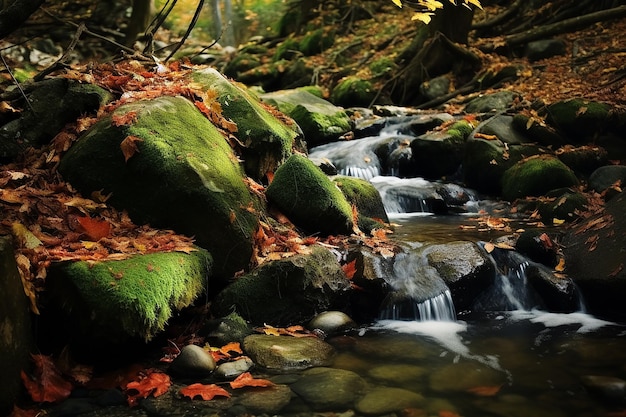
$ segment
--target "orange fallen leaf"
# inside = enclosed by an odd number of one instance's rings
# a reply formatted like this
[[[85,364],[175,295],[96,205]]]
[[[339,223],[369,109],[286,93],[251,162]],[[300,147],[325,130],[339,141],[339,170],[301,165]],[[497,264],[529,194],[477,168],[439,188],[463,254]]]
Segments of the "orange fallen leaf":
[[[243,354],[243,352],[240,346],[240,342],[232,342],[227,344],[220,348],[220,352],[224,354],[229,354],[230,352],[234,352],[239,354]]]
[[[88,236],[90,240],[97,241],[108,236],[111,232],[111,224],[106,220],[101,220],[92,218],[88,216],[77,216],[76,218],[83,232]]]
[[[274,383],[268,380],[264,379],[258,379],[254,378],[249,372],[245,372],[238,376],[235,380],[230,382],[229,384],[232,389],[236,389],[246,387],[269,387],[274,386]]]
[[[356,259],[346,264],[342,265],[342,269],[348,279],[351,280],[354,276],[356,272]]]
[[[212,399],[217,396],[227,397],[227,398],[231,396],[229,392],[218,386],[214,384],[207,385],[199,383],[195,383],[179,390],[180,394],[193,400],[196,396],[200,396],[203,400],[208,401]]]
[[[35,364],[34,372],[32,376],[27,375],[24,371],[21,371],[21,377],[22,381],[33,401],[41,403],[44,402],[54,403],[68,398],[73,388],[72,384],[64,378],[52,360],[51,357],[39,354],[30,354]]]
[[[126,113],[121,115],[115,113],[112,117],[112,124],[117,127],[126,125],[130,125],[134,123],[137,119],[137,112],[135,111],[130,111]]]
[[[486,242],[484,245],[484,248],[487,253],[491,253],[495,249],[495,245],[494,244],[490,242]]]
[[[560,258],[558,263],[555,267],[554,270],[557,272],[564,272],[565,270],[565,260],[564,258]]]
[[[501,384],[496,386],[480,386],[471,388],[466,391],[473,394],[474,394],[478,396],[488,397],[496,395],[501,389],[502,388]]]
[[[445,410],[441,410],[443,411],[439,411],[438,416],[441,417],[461,417],[461,415],[453,411]]]
[[[120,143],[120,147],[124,156],[125,162],[127,162],[134,154],[139,152],[138,148],[137,143],[142,142],[144,140],[136,136],[129,135]]]
[[[147,375],[143,376],[137,381],[130,382],[126,386],[127,399],[129,406],[136,406],[141,398],[146,398],[151,395],[157,397],[166,393],[169,389],[171,382],[169,375],[149,369]]]

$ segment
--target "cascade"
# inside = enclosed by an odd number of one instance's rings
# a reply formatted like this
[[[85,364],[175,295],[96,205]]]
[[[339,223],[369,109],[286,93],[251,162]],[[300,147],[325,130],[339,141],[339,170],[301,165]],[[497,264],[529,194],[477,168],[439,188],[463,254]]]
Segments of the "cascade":
[[[426,321],[456,321],[456,314],[450,290],[446,289],[443,293],[419,302],[412,298],[404,298],[390,302],[389,299],[379,315],[379,319],[384,320],[403,320]]]

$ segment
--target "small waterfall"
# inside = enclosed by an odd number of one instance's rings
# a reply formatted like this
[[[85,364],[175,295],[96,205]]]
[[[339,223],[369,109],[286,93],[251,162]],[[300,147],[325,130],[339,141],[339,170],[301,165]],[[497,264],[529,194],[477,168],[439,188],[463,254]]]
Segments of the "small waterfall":
[[[385,298],[380,309],[379,319],[390,320],[426,321],[430,320],[456,321],[456,313],[450,290],[434,268],[429,265],[419,249],[408,252],[397,254],[394,260],[393,268],[383,276],[392,289]]]

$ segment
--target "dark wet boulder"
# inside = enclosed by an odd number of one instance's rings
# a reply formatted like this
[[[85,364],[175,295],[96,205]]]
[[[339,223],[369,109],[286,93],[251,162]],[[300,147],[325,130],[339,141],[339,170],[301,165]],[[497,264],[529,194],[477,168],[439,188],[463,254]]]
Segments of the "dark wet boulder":
[[[557,149],[555,153],[558,158],[569,167],[578,175],[584,177],[588,177],[597,169],[608,164],[608,153],[603,147],[585,145],[577,147],[571,145],[567,145],[558,149]]]
[[[336,234],[350,234],[353,230],[352,210],[350,205],[341,191],[314,163],[304,156],[300,155],[293,155],[276,171],[273,180],[266,190],[268,201],[273,204],[297,226],[309,233]]]
[[[295,120],[301,128],[309,148],[326,143],[335,141],[351,129],[351,122],[344,110],[323,99],[318,97],[303,89],[294,89],[292,90],[282,90],[262,95],[261,99],[265,102],[274,106]]]
[[[526,132],[516,129],[513,116],[505,115],[497,115],[482,123],[476,128],[476,132],[489,136],[494,136],[501,141],[509,145],[517,144],[521,144],[533,142],[532,138]]]
[[[623,320],[626,316],[625,300],[626,288],[626,257],[623,244],[626,233],[626,195],[622,192],[606,203],[604,211],[589,217],[578,223],[567,233],[563,240],[563,251],[565,259],[565,272],[573,279],[580,289],[583,295],[590,313],[604,317]]]
[[[542,303],[539,307],[548,311],[563,313],[570,313],[580,311],[581,307],[581,301],[579,292],[571,278],[561,274],[554,274],[551,269],[546,267],[542,264],[535,263],[531,263],[525,268],[525,273],[529,284],[537,294]]]
[[[458,241],[448,243],[429,246],[423,251],[430,266],[434,267],[450,289],[456,309],[462,311],[470,308],[475,298],[489,286],[493,284],[495,273],[495,267],[483,249],[478,244],[471,242]]]
[[[545,195],[546,198],[540,200],[537,208],[542,220],[546,224],[556,224],[562,221],[568,222],[572,222],[580,218],[580,213],[584,212],[588,203],[588,199],[584,194],[579,192],[574,188],[562,188],[549,191]]]
[[[561,39],[543,39],[527,43],[523,54],[532,62],[560,55],[564,55],[566,52],[566,43]]]
[[[220,104],[223,116],[234,122],[237,128],[234,134],[243,146],[241,150],[244,167],[248,175],[256,179],[261,179],[269,172],[273,172],[292,154],[293,150],[305,151],[300,128],[292,122],[280,119],[263,105],[257,97],[244,87],[231,82],[216,70],[211,68],[193,72],[190,76],[194,83],[205,86],[207,90],[218,92],[217,100]]]
[[[461,164],[463,158],[465,143],[465,139],[460,131],[454,129],[452,133],[448,132],[433,131],[422,135],[411,141],[411,148],[414,165],[417,176],[421,176],[428,179],[438,179],[444,176],[455,174]]]
[[[533,261],[551,267],[555,267],[559,260],[557,252],[559,249],[556,242],[557,235],[547,233],[542,230],[536,230],[530,229],[522,232],[517,239],[515,247],[518,252],[526,256]]]
[[[214,273],[221,277],[230,277],[235,272],[248,267],[252,252],[253,236],[258,224],[258,214],[246,208],[254,208],[256,203],[244,181],[244,174],[236,156],[220,131],[189,101],[181,97],[161,97],[154,100],[133,102],[119,107],[112,113],[99,121],[76,142],[60,161],[59,173],[85,196],[97,191],[113,194],[107,202],[121,210],[126,210],[137,224],[149,223],[153,226],[169,228],[196,238],[198,245],[208,249],[217,260]],[[125,156],[121,147],[130,141],[136,152]],[[126,119],[126,123],[113,122]]]
[[[218,294],[212,302],[212,311],[217,316],[224,316],[234,310],[245,319],[257,325],[269,324],[279,326],[307,322],[319,312],[339,308],[344,304],[349,294],[350,285],[334,254],[322,247],[314,246],[309,254],[298,254],[282,260],[267,261],[249,273],[238,278]]]
[[[548,155],[536,155],[522,160],[518,162],[510,168],[505,171],[502,178],[502,198],[512,201],[517,198],[528,196],[540,196],[551,190],[564,187],[574,186],[578,184],[578,180],[574,173],[568,167],[555,157]]]
[[[62,129],[67,123],[72,122],[81,115],[96,112],[99,107],[112,100],[112,94],[95,85],[82,83],[64,78],[54,78],[24,86],[29,105],[24,104],[22,96],[16,91],[15,97],[6,100],[15,108],[23,107],[20,117],[4,123],[0,128],[0,158],[11,160],[27,147],[32,146],[38,147],[49,143]]]
[[[519,113],[513,116],[513,128],[528,138],[531,142],[535,142],[541,145],[554,147],[564,145],[566,142],[562,135],[553,127],[543,122],[530,117],[521,113]]]
[[[12,242],[10,237],[2,236],[0,240],[0,291],[4,299],[0,306],[0,350],[2,354],[0,358],[0,384],[2,388],[0,392],[0,415],[8,415],[13,408],[22,387],[20,380],[20,371],[29,369],[30,355],[34,347],[29,304],[24,292],[24,288],[17,266]]]
[[[609,121],[611,116],[610,112],[611,108],[608,104],[592,101],[577,98],[554,103],[548,106],[546,122],[563,132],[567,137],[569,143],[581,143],[591,139],[601,132],[607,130]]]
[[[465,112],[470,113],[484,113],[504,111],[510,107],[519,94],[511,91],[504,90],[495,93],[483,95],[473,99],[465,106]]]
[[[589,176],[589,186],[591,189],[600,193],[606,190],[617,183],[622,187],[626,185],[626,166],[622,165],[607,165],[597,169]]]

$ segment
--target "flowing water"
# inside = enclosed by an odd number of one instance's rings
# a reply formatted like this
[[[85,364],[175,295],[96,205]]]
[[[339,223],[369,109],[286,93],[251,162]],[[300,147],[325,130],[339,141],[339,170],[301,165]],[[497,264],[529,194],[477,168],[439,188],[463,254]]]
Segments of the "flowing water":
[[[542,305],[528,289],[525,272],[530,262],[522,258],[495,277],[496,285],[480,297],[475,310],[457,315],[448,290],[444,289],[438,295],[426,299],[420,298],[420,281],[430,273],[421,260],[407,255],[389,278],[389,284],[405,293],[414,291],[415,298],[387,299],[382,307],[379,320],[355,333],[331,339],[339,353],[333,367],[355,371],[372,384],[403,389],[423,396],[423,402],[388,415],[462,417],[613,417],[626,416],[626,334],[625,324],[604,321],[585,313],[584,300],[580,299],[580,311],[566,314],[543,311],[536,307]],[[407,244],[444,243],[458,240],[489,241],[505,233],[501,231],[459,228],[469,217],[480,211],[492,212],[503,208],[501,203],[481,200],[480,196],[457,185],[432,182],[419,178],[397,178],[393,167],[380,161],[376,149],[397,139],[392,128],[381,135],[338,144],[329,144],[311,151],[312,158],[326,158],[336,165],[340,174],[360,177],[369,181],[379,190],[391,221],[396,224],[395,238]]]

